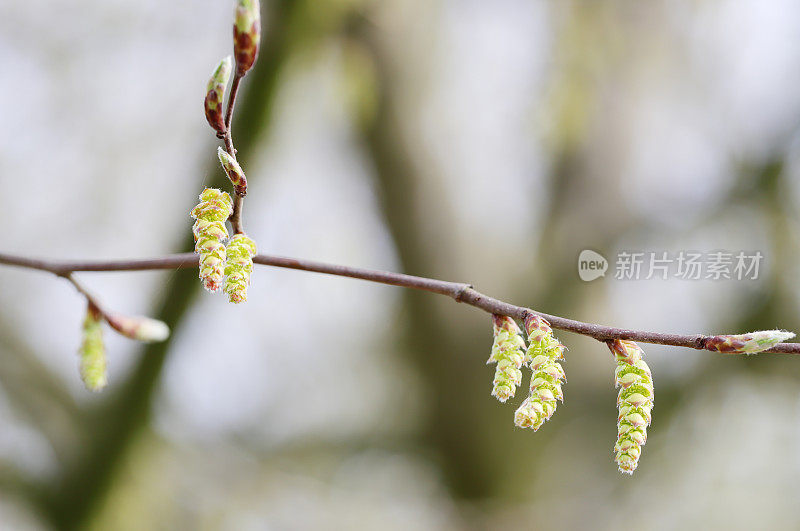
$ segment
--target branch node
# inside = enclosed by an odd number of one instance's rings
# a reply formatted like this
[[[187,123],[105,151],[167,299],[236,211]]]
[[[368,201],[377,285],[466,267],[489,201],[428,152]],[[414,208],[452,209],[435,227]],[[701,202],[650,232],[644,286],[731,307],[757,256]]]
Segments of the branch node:
[[[456,302],[463,302],[465,296],[468,291],[474,288],[474,286],[470,284],[461,284],[458,290],[453,297]]]

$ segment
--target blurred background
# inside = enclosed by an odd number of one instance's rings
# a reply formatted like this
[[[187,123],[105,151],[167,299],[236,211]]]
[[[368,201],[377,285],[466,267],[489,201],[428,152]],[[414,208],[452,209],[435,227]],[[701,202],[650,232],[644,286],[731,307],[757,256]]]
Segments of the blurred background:
[[[630,328],[688,333],[800,327],[800,4],[789,0],[581,1],[465,0],[263,0],[264,39],[258,67],[246,78],[234,121],[234,138],[250,183],[244,222],[260,251],[469,282],[488,294],[554,314]],[[800,360],[781,355],[729,358],[707,352],[644,345],[658,391],[649,439],[634,477],[619,474],[611,452],[617,431],[612,359],[604,345],[570,333],[557,334],[567,346],[565,402],[539,433],[513,427],[513,412],[525,393],[506,406],[489,396],[493,369],[485,365],[492,339],[488,315],[439,296],[340,278],[263,267],[256,269],[248,303],[237,308],[202,291],[195,271],[81,274],[79,279],[116,311],[163,318],[174,331],[168,343],[144,346],[106,332],[111,382],[101,395],[87,393],[79,380],[76,355],[85,303],[69,284],[43,272],[0,268],[0,527],[8,529],[608,529],[634,525],[638,529],[794,529],[800,520]],[[2,252],[61,258],[118,258],[152,256],[191,249],[189,212],[203,186],[225,184],[215,154],[217,142],[201,111],[206,81],[219,58],[231,52],[232,1],[35,0],[0,4],[0,212]],[[612,263],[618,251],[718,251],[762,251],[764,258],[758,280],[614,280]],[[612,261],[607,277],[584,283],[577,275],[577,255],[590,248]]]

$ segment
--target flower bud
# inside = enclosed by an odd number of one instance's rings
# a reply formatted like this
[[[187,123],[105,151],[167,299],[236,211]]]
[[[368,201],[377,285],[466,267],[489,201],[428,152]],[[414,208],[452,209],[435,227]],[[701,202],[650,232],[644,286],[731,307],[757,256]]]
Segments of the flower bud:
[[[222,287],[226,257],[226,250],[223,241],[228,235],[225,225],[225,221],[232,213],[232,200],[228,194],[217,189],[210,188],[204,190],[200,197],[200,203],[192,210],[191,215],[196,221],[193,227],[193,232],[196,244],[194,251],[200,255],[199,266],[199,276],[205,288],[213,293]]]
[[[95,392],[101,391],[107,385],[106,362],[102,328],[102,317],[98,309],[90,304],[82,327],[82,342],[79,350],[80,360],[80,374],[85,387],[89,390]]]
[[[235,192],[240,196],[245,196],[247,191],[247,183],[245,174],[236,160],[230,154],[220,147],[218,147],[218,156],[222,166],[226,172],[234,187]]]
[[[563,401],[562,384],[565,380],[565,373],[558,361],[563,359],[563,352],[564,348],[553,335],[550,325],[544,318],[534,314],[528,314],[525,319],[525,327],[528,337],[528,347],[525,360],[532,370],[529,395],[517,410],[515,414],[515,424],[519,427],[525,428],[529,427],[536,431],[550,418],[556,409],[557,401]]]
[[[213,129],[219,133],[225,133],[226,129],[224,121],[224,114],[223,103],[225,92],[230,76],[232,64],[231,57],[229,56],[221,61],[213,73],[207,85],[207,91],[204,104],[206,119]]]
[[[228,294],[230,303],[241,303],[247,301],[247,288],[250,283],[251,274],[253,267],[252,259],[255,255],[257,251],[255,242],[250,238],[244,234],[236,234],[231,239],[227,248],[227,262],[224,270],[226,278],[224,291]]]
[[[490,357],[487,363],[497,363],[493,383],[493,389],[491,394],[496,397],[499,401],[504,402],[515,395],[516,389],[521,383],[522,375],[520,369],[524,362],[524,340],[521,335],[521,331],[515,321],[508,316],[492,315],[494,339]]]
[[[243,76],[253,65],[257,58],[261,35],[260,12],[259,0],[237,0],[234,27],[234,54],[236,59],[237,75]]]
[[[654,397],[654,390],[651,370],[642,358],[644,353],[637,344],[631,341],[615,340],[607,343],[617,362],[615,373],[615,386],[620,388],[617,401],[619,411],[618,418],[618,438],[614,449],[616,462],[621,472],[631,474],[637,468],[642,446],[647,442],[647,428],[650,424]]]
[[[758,331],[750,333],[738,335],[723,335],[706,338],[704,342],[704,347],[709,350],[732,354],[755,354],[771,348],[782,342],[794,337],[795,333],[779,330],[770,330],[766,331]]]
[[[166,340],[170,332],[169,328],[164,322],[146,317],[117,315],[107,315],[107,321],[112,328],[121,334],[132,339],[144,342],[160,342]]]

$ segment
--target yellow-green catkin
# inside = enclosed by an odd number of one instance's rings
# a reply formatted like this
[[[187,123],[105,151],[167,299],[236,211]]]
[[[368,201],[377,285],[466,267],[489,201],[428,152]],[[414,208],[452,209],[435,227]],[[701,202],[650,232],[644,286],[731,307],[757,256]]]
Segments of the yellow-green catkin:
[[[252,259],[255,255],[257,251],[255,242],[250,238],[244,234],[236,234],[231,239],[227,248],[227,262],[224,270],[226,277],[224,291],[228,294],[230,303],[241,303],[247,301],[247,288],[250,283],[250,279],[253,267],[253,263]]]
[[[82,334],[82,342],[79,350],[80,362],[79,368],[82,381],[87,389],[94,392],[100,392],[107,384],[107,365],[103,340],[102,317],[97,309],[90,305],[83,323]]]
[[[193,232],[196,244],[194,251],[200,255],[199,266],[199,276],[208,291],[215,292],[222,288],[226,258],[226,250],[223,241],[229,236],[225,224],[232,211],[232,200],[228,193],[212,188],[206,188],[200,196],[200,203],[191,211],[191,215],[196,221],[193,227]]]
[[[524,361],[525,356],[524,351],[525,344],[518,326],[512,318],[499,315],[492,315],[494,338],[491,354],[487,363],[497,363],[493,383],[492,395],[502,402],[514,397],[517,387],[521,384],[522,374],[520,369]]]
[[[644,351],[633,341],[615,340],[608,343],[610,349],[614,355],[617,362],[615,373],[615,384],[619,389],[617,403],[619,412],[618,419],[618,439],[614,448],[615,460],[621,472],[631,474],[637,467],[642,447],[647,441],[647,428],[651,422],[651,412],[654,402],[654,391],[652,375],[649,367],[642,358]]]
[[[515,425],[524,428],[532,428],[535,432],[552,416],[556,409],[557,401],[563,401],[562,383],[565,382],[565,373],[559,361],[563,360],[564,346],[554,337],[551,327],[545,319],[533,314],[528,314],[525,320],[525,327],[529,344],[526,357],[526,362],[532,371],[529,395],[515,412]]]

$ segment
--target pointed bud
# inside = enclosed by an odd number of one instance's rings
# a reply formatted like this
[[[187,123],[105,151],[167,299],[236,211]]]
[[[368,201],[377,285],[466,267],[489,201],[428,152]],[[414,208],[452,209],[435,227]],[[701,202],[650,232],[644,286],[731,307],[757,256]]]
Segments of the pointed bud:
[[[615,385],[620,389],[617,401],[619,411],[618,420],[618,438],[614,449],[616,462],[621,472],[631,474],[637,468],[642,446],[647,442],[647,427],[651,421],[651,410],[653,406],[654,390],[651,372],[646,362],[642,359],[644,352],[637,344],[631,341],[613,340],[608,345],[617,362],[615,373]]]
[[[241,76],[251,69],[256,60],[258,55],[261,35],[260,12],[259,0],[237,0],[234,27],[234,53],[236,60],[237,74]]]
[[[782,342],[795,337],[795,333],[779,330],[767,330],[738,335],[723,335],[706,338],[704,342],[704,347],[709,350],[732,354],[755,354],[771,348]]]
[[[217,189],[207,188],[200,196],[200,203],[192,210],[191,215],[196,221],[193,227],[193,233],[196,241],[195,252],[200,255],[199,266],[199,276],[205,288],[213,293],[222,287],[226,257],[226,249],[222,242],[228,235],[224,222],[232,214],[232,200],[228,194]]]
[[[132,339],[144,342],[160,342],[166,340],[170,332],[169,328],[164,322],[146,317],[117,315],[107,315],[107,321],[112,328],[121,334]]]
[[[250,279],[253,266],[252,259],[255,255],[257,251],[255,242],[250,238],[244,234],[236,234],[231,239],[227,248],[227,262],[224,270],[226,277],[224,291],[228,294],[230,302],[238,304],[247,301],[247,288],[250,283]]]
[[[240,196],[245,196],[247,192],[247,181],[244,173],[237,161],[230,154],[220,147],[218,147],[218,156],[222,166],[233,185],[236,193]]]
[[[224,115],[223,102],[226,89],[230,77],[232,65],[231,57],[229,56],[221,61],[213,73],[207,85],[207,91],[204,104],[206,118],[208,122],[214,130],[221,134],[225,133]]]
[[[102,317],[98,309],[90,304],[82,327],[82,342],[79,350],[80,360],[80,375],[85,386],[89,391],[100,392],[107,384],[106,361],[102,330]]]

